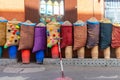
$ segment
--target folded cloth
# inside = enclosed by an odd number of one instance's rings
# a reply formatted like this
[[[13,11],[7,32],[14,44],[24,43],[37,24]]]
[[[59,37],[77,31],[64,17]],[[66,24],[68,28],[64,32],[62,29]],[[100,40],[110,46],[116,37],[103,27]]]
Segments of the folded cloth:
[[[45,50],[47,46],[46,45],[46,27],[44,26],[36,26],[35,29],[34,40],[34,44],[32,52],[36,52],[41,50]]]
[[[20,21],[17,21],[16,19],[12,19],[14,20],[8,21],[7,25],[6,34],[6,42],[4,46],[4,48],[6,48],[10,46],[17,45],[18,45],[19,41],[20,31],[19,32],[20,26]]]
[[[0,18],[0,46],[4,46],[4,45],[6,41],[6,30],[7,22],[8,22],[5,18],[1,17]]]
[[[50,48],[56,44],[57,44],[58,40],[55,38],[60,38],[60,24],[57,22],[51,22],[47,24],[47,47]]]
[[[82,21],[78,22],[80,23],[76,22],[78,23],[74,23],[74,45],[73,50],[76,50],[80,48],[85,46],[86,45],[87,35],[87,28],[84,22]]]
[[[113,24],[112,39],[112,41],[111,46],[114,48],[116,48],[120,47],[120,35],[119,37],[120,33],[120,24]]]
[[[68,21],[66,21],[62,24],[61,29],[61,38],[62,36],[61,43],[61,48],[65,48],[67,46],[72,46],[72,24]]]
[[[99,23],[95,18],[95,21],[93,17],[93,20],[91,19],[87,21],[87,26],[88,30],[86,31],[88,32],[87,36],[88,34],[87,39],[87,48],[93,48],[93,47],[98,45],[99,41]]]
[[[21,23],[20,36],[19,46],[18,50],[28,49],[32,49],[33,45],[34,37],[34,29],[35,23],[32,23],[28,24],[30,23],[26,21],[25,23]]]
[[[100,40],[99,45],[101,49],[105,49],[110,46],[111,46],[112,34],[112,24],[110,23],[106,23],[100,22]]]

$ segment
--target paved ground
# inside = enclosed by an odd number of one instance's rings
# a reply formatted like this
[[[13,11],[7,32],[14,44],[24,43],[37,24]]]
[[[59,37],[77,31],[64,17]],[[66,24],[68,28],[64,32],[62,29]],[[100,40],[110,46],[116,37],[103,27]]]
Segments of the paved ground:
[[[0,80],[53,80],[58,77],[60,77],[60,67],[57,65],[53,65],[47,64],[41,65],[33,63],[29,64],[25,64],[19,63],[19,64],[3,66],[0,66]],[[68,66],[69,65],[65,66],[64,65],[65,75],[72,78],[72,80],[120,80],[120,67],[89,67],[73,66],[74,65]]]

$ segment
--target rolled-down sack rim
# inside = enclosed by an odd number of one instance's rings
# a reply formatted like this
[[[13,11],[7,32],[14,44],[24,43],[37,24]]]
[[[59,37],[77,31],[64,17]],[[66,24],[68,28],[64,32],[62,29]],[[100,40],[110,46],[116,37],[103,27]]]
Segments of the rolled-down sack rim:
[[[100,23],[111,23],[111,21],[109,19],[105,18],[104,18],[100,20]]]
[[[0,22],[8,22],[8,20],[4,19],[6,18],[0,17]]]
[[[8,22],[8,23],[17,24],[21,23],[21,21],[18,21],[18,20],[14,18],[15,19],[13,19],[9,21]]]
[[[61,25],[64,26],[72,26],[72,23],[70,21],[66,21]]]
[[[35,26],[38,27],[46,27],[44,23],[39,23]]]
[[[6,20],[0,20],[0,22],[9,22]]]
[[[21,22],[22,25],[29,26],[33,26],[33,28],[36,24],[37,23],[32,23],[32,22],[28,20],[25,22]]]
[[[54,24],[57,25],[61,24],[58,22],[54,22],[52,21],[47,24],[52,25]]]
[[[113,23],[112,25],[115,27],[120,27],[120,23]]]
[[[99,22],[95,17],[91,17],[88,21],[87,19],[87,23],[90,24],[99,24]]]
[[[73,24],[74,27],[78,27],[85,26],[87,24],[81,20],[79,20],[74,23]]]
[[[87,23],[90,24],[99,24],[99,22],[97,21],[93,22],[88,20]]]

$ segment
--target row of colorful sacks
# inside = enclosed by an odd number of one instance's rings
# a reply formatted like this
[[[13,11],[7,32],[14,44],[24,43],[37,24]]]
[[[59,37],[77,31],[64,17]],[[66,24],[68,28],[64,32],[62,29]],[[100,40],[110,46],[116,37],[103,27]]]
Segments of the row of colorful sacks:
[[[59,47],[57,43],[60,41],[60,46],[61,48],[65,48],[65,57],[68,58],[72,58],[72,50],[77,50],[78,56],[80,58],[84,58],[85,48],[86,47],[91,49],[92,58],[94,59],[98,58],[98,49],[100,46],[100,49],[104,50],[105,54],[105,58],[108,59],[110,58],[110,46],[112,45],[113,48],[119,48],[120,44],[120,36],[119,38],[120,32],[120,25],[115,23],[116,24],[112,24],[110,20],[106,19],[101,20],[100,22],[94,17],[91,18],[85,22],[79,20],[72,24],[71,22],[67,21],[66,21],[61,24],[59,22],[53,21],[50,22],[45,25],[46,24],[41,23],[35,24],[37,23],[32,23],[32,22],[28,20],[25,22],[18,21],[15,19],[9,21],[2,17],[0,17],[0,54],[2,54],[2,48],[4,45],[4,48],[9,48],[9,53],[11,54],[10,58],[12,59],[17,57],[16,56],[17,50],[21,50],[22,55],[22,59],[23,63],[29,63],[30,61],[29,56],[30,58],[30,49],[32,49],[32,53],[36,53],[36,59],[37,63],[42,63],[44,59],[44,51],[48,48],[46,47],[51,48],[52,57],[54,58],[58,58],[59,56],[59,52],[58,47]],[[119,54],[120,54],[120,49],[116,49],[116,53]],[[118,58],[120,57],[118,54]],[[18,49],[17,47],[18,45]]]

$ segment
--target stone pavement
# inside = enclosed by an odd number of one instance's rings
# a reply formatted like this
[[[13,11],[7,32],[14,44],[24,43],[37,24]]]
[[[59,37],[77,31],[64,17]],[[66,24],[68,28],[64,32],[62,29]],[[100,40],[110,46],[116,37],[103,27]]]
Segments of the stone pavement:
[[[17,64],[4,66],[0,66],[0,80],[54,80],[56,78],[61,76],[60,73],[60,69],[59,65],[51,64],[44,64],[42,65],[34,63],[26,64],[19,63]],[[65,76],[71,77],[74,80],[120,80],[120,67],[87,67],[71,65],[64,65]]]
[[[64,62],[64,66],[65,76],[71,77],[74,80],[120,80],[120,69],[119,62],[120,60],[113,59],[109,60],[101,60],[103,59],[97,60],[93,60],[87,59],[83,60],[79,59],[65,60],[64,58],[63,64]],[[45,59],[45,61],[43,65],[38,64],[34,63],[36,62],[28,64],[17,63],[17,61],[15,60],[10,60],[4,59],[6,60],[0,60],[0,80],[54,80],[56,78],[61,76],[60,69],[59,60],[53,59]],[[108,66],[111,65],[113,66]],[[103,66],[100,66],[101,65]]]

